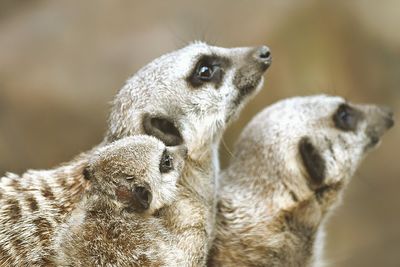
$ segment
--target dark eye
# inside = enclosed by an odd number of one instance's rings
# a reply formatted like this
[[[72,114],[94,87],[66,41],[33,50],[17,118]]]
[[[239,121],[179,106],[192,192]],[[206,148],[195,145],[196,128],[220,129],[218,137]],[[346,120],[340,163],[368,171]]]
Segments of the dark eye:
[[[357,123],[361,116],[360,112],[358,111],[346,104],[341,104],[334,115],[334,122],[336,127],[342,130],[347,131],[353,131],[357,128]]]
[[[352,117],[348,109],[343,109],[339,111],[338,116],[341,121],[345,124],[350,124],[352,119]]]
[[[172,170],[173,170],[173,159],[171,155],[170,156],[166,149],[163,153],[162,155],[159,168],[161,173],[166,173]]]
[[[197,74],[198,78],[204,81],[206,81],[211,80],[215,71],[215,67],[214,66],[200,65],[198,69]]]
[[[231,63],[228,58],[219,57],[215,55],[204,55],[199,58],[190,74],[186,79],[193,88],[197,88],[205,84],[214,84],[215,89],[217,90],[222,83],[224,74],[227,69],[229,69]]]

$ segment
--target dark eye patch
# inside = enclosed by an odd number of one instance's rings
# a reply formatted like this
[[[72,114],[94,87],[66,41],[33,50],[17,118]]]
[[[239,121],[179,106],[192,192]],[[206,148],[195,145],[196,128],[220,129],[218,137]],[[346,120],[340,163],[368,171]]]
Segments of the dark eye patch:
[[[310,178],[310,185],[312,186],[313,190],[323,184],[325,177],[325,168],[326,170],[325,162],[323,158],[307,136],[301,139],[298,147],[302,162]]]
[[[173,159],[171,155],[170,155],[166,149],[165,149],[162,155],[160,160],[159,169],[161,173],[167,173],[174,169],[173,164]]]
[[[344,131],[355,131],[357,128],[358,123],[362,118],[363,116],[361,112],[357,110],[345,103],[341,104],[340,104],[333,116],[333,120],[336,128],[337,128]]]
[[[213,83],[217,89],[223,80],[224,72],[228,69],[231,64],[229,59],[221,57],[214,55],[203,55],[197,62],[191,73],[186,80],[193,88],[197,88],[201,86],[206,83]]]
[[[87,180],[91,180],[92,178],[92,174],[89,167],[88,166],[84,168],[82,173],[85,179]]]

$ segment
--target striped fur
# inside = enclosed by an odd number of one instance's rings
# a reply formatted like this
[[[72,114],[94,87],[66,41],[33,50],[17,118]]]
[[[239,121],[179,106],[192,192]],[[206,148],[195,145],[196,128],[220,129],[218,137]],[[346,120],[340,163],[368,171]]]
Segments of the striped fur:
[[[25,173],[20,177],[14,174],[9,173],[0,179],[0,266],[51,266],[50,262],[50,258],[54,253],[51,248],[51,245],[56,227],[63,221],[65,217],[74,207],[74,205],[80,197],[86,186],[85,180],[81,177],[83,168],[86,164],[86,154],[82,154],[69,163],[53,170],[39,171],[29,171]]]

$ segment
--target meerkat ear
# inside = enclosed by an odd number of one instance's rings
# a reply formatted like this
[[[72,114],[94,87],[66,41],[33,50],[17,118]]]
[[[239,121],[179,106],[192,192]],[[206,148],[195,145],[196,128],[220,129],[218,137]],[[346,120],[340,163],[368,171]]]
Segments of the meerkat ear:
[[[147,210],[150,206],[152,199],[152,193],[149,185],[147,184],[145,184],[141,186],[136,186],[133,191],[134,203],[136,207],[136,209],[141,210]]]
[[[183,139],[179,131],[172,121],[166,118],[162,117],[153,117],[146,113],[143,117],[143,128],[145,133],[149,135],[153,136],[159,139],[164,142],[168,146],[175,146],[179,145],[183,143]]]
[[[87,180],[91,180],[92,178],[92,173],[89,166],[87,166],[83,169],[82,173],[85,179]]]
[[[311,180],[311,184],[314,186],[320,186],[323,182],[325,178],[325,162],[323,158],[317,149],[312,143],[309,137],[306,136],[301,139],[299,143],[299,151],[303,164],[305,168],[308,173]]]

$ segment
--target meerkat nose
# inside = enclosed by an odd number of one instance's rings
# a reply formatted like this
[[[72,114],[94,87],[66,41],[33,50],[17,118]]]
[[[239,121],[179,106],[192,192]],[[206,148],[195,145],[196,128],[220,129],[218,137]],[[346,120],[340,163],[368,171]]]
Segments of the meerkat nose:
[[[392,127],[393,127],[394,123],[395,123],[394,118],[394,114],[392,110],[388,107],[380,107],[381,110],[384,114],[385,124],[388,129]]]
[[[267,67],[271,64],[272,58],[270,50],[267,46],[261,46],[257,48],[256,48],[253,54],[253,56],[257,61],[261,63]]]
[[[393,116],[393,115],[386,117],[386,124],[387,128],[389,128],[393,127],[395,122]]]

